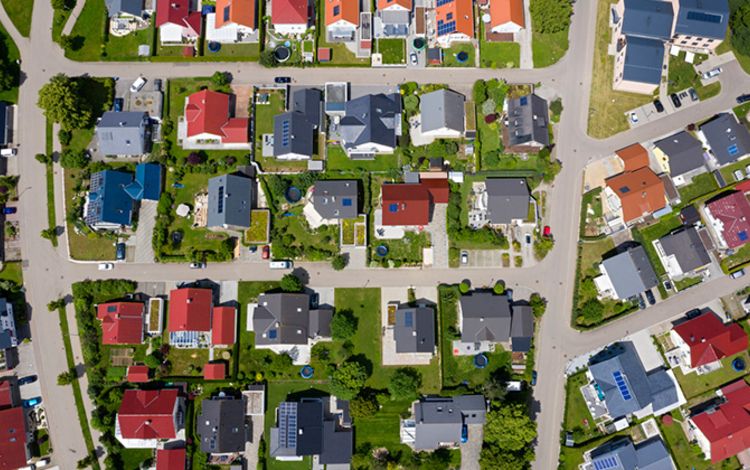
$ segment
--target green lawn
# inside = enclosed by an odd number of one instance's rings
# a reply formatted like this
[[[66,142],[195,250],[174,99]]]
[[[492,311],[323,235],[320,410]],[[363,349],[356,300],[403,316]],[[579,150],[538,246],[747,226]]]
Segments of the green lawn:
[[[377,39],[377,52],[381,53],[383,64],[404,64],[406,61],[406,45],[404,39],[396,38],[389,39]]]
[[[268,210],[260,209],[254,209],[251,213],[251,224],[245,233],[245,242],[251,244],[267,243],[269,236],[268,232],[269,228],[269,223],[270,213]]]
[[[2,0],[2,4],[4,9],[20,34],[25,37],[29,37],[31,25],[31,20],[33,8],[34,0]]]
[[[693,177],[691,183],[678,189],[680,195],[681,203],[685,205],[699,197],[717,190],[719,187],[712,173],[704,173]]]
[[[750,244],[747,244],[735,250],[735,254],[726,257],[721,260],[721,265],[723,270],[728,273],[731,272],[736,271],[750,262]]]
[[[154,457],[154,451],[151,449],[125,449],[125,448],[120,451],[120,455],[122,459],[123,468],[141,468],[140,464],[146,460]]]
[[[43,457],[49,455],[51,450],[51,442],[48,430],[43,428],[34,431],[34,444],[30,447],[32,447],[32,455],[36,457]]]
[[[209,354],[208,349],[183,349],[174,347],[169,349],[168,359],[172,365],[171,376],[202,376],[202,368],[208,361]]]
[[[71,59],[81,61],[96,61],[101,59],[105,39],[106,29],[108,25],[106,8],[103,0],[87,0],[76,23],[73,28],[70,35],[73,41],[73,45],[70,49],[66,50],[66,56]]]
[[[15,64],[20,58],[20,52],[10,36],[1,23],[0,26],[0,54],[5,55],[8,63]],[[16,76],[14,82],[14,86],[7,90],[0,90],[0,101],[4,101],[12,103],[18,103],[18,71],[17,67],[13,67],[16,71]]]
[[[563,425],[563,430],[567,432],[573,432],[574,442],[583,442],[603,435],[597,428],[580,389],[583,386],[588,382],[584,371],[568,376],[566,387],[566,394],[565,413]]]
[[[119,61],[148,60],[150,57],[138,57],[138,47],[141,45],[150,45],[153,52],[155,33],[152,23],[148,28],[133,32],[123,37],[117,37],[109,34],[106,42],[104,54],[101,60]]]
[[[0,270],[0,280],[7,280],[12,281],[19,285],[23,285],[22,262],[7,262],[3,264],[2,270]]]
[[[260,55],[260,43],[246,43],[244,44],[222,44],[221,49],[217,52],[211,52],[205,49],[203,59],[219,61],[257,61]]]
[[[536,31],[532,31],[532,55],[535,68],[541,68],[550,66],[556,63],[564,56],[569,47],[568,30],[556,33],[543,33]]]
[[[275,214],[273,221],[274,229],[272,235],[272,252],[275,258],[286,258],[289,247],[298,249],[302,256],[296,259],[319,261],[328,259],[339,251],[338,243],[339,237],[339,225],[322,225],[316,229],[311,229],[302,211],[303,205],[297,205],[287,210]]]
[[[488,68],[517,68],[520,64],[520,44],[513,42],[490,42],[482,41],[480,45],[480,61],[481,67]]]
[[[681,291],[701,283],[703,279],[701,276],[696,276],[694,277],[686,277],[674,282],[674,285],[677,291]]]
[[[72,259],[84,261],[115,260],[115,240],[94,234],[76,233],[73,223],[66,222],[66,233],[68,241],[70,256]],[[64,170],[65,176],[65,186],[64,191],[66,203],[66,207],[70,207],[74,198],[85,197],[85,195],[76,195],[74,192],[74,182],[81,170]]]
[[[476,51],[473,44],[469,42],[454,42],[451,47],[443,50],[443,66],[452,67],[475,67],[475,57]],[[457,57],[460,52],[465,52],[469,55],[465,62],[458,62]]]
[[[746,174],[745,169],[750,162],[743,160],[725,166],[720,169],[721,174],[728,185],[732,185],[734,183],[738,181],[735,177],[733,173],[737,170],[742,171],[744,177]]]
[[[395,240],[378,240],[373,242],[372,247],[372,258],[384,263],[393,262],[395,268],[404,265],[420,265],[422,262],[422,254],[423,248],[430,246],[430,240],[428,234],[423,232],[419,233],[410,232],[406,232],[404,238]],[[385,245],[388,249],[388,254],[383,257],[379,257],[375,252],[375,248],[380,245]]]
[[[731,363],[736,357],[741,357],[746,363],[750,363],[750,357],[746,351],[734,356],[727,357],[721,360],[722,366],[720,369],[706,374],[699,375],[695,373],[683,374],[679,368],[674,368],[673,371],[686,398],[689,399],[717,389],[726,384],[727,384],[747,375],[747,370],[737,372],[732,368]]]
[[[664,275],[666,271],[660,260],[652,242],[670,233],[683,225],[678,215],[671,214],[658,219],[657,222],[645,227],[635,228],[632,229],[633,239],[637,241],[643,245],[652,266],[658,277]]]
[[[269,99],[267,104],[255,104],[254,120],[256,124],[255,131],[255,147],[257,155],[262,155],[262,138],[264,134],[273,134],[274,130],[274,117],[279,114],[285,112],[285,92],[278,90],[268,91],[270,90],[264,90],[256,93],[256,97],[258,93],[268,94]]]
[[[670,425],[665,425],[659,420],[659,428],[666,444],[675,461],[676,467],[680,469],[703,470],[735,470],[741,468],[735,456],[724,461],[720,466],[711,463],[710,460],[706,460],[697,447],[689,442],[681,426],[683,418],[677,409],[671,413],[675,421]]]
[[[330,171],[347,171],[361,169],[376,172],[382,172],[399,168],[399,159],[397,154],[378,155],[372,160],[354,160],[349,158],[344,150],[338,145],[329,145],[326,150],[327,156],[326,169]]]
[[[668,93],[676,93],[691,87],[695,89],[701,100],[707,99],[720,93],[721,88],[721,84],[717,82],[704,86],[701,83],[700,78],[696,72],[692,64],[688,63],[684,60],[685,56],[685,52],[680,52],[679,56],[669,56],[668,83]],[[699,55],[695,58],[700,59],[702,55]]]

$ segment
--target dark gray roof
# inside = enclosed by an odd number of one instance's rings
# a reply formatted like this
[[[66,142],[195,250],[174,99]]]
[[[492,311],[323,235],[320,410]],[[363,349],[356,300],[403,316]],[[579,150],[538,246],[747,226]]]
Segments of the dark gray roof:
[[[353,450],[353,432],[350,430],[345,430],[337,429],[336,422],[329,420],[323,421],[322,449],[319,459],[320,463],[325,465],[348,464],[351,462]]]
[[[630,438],[616,438],[591,451],[592,463],[595,468],[605,468],[613,470],[673,470],[674,467],[669,453],[658,436],[634,446]]]
[[[319,89],[309,88],[296,90],[292,95],[292,101],[290,111],[297,112],[303,114],[308,122],[312,124],[316,128],[320,127],[322,108],[322,93]]]
[[[534,318],[532,308],[527,305],[513,305],[512,310],[511,330],[510,333],[512,348],[512,352],[528,352],[531,347],[534,331]]]
[[[664,61],[665,46],[663,41],[656,39],[645,38],[636,36],[626,36],[626,40],[627,44],[625,54],[622,80],[658,85],[661,81],[662,69]]]
[[[12,123],[11,115],[10,111],[11,107],[5,102],[0,101],[0,145],[6,145],[10,142],[10,138]]]
[[[381,94],[367,95],[348,101],[345,105],[345,114],[340,121],[340,130],[343,148],[348,149],[370,143],[374,143],[395,148],[397,144],[396,128],[400,125],[401,99],[399,94]]]
[[[447,89],[441,89],[433,92],[427,93],[421,96],[420,104],[421,124],[422,131],[426,132],[438,130],[445,128],[463,133],[465,129],[464,108],[465,97],[461,94]]]
[[[461,429],[463,424],[483,424],[485,420],[486,410],[484,397],[480,395],[470,395],[466,396],[446,397],[425,397],[414,405],[415,419],[416,423],[414,448],[418,450],[429,450],[438,448],[441,443],[459,442],[461,437]]]
[[[355,180],[323,180],[315,183],[312,196],[313,205],[317,212],[325,219],[347,219],[356,218],[358,214],[358,182]]]
[[[250,214],[252,209],[253,193],[253,180],[243,176],[227,174],[209,179],[208,184],[208,208],[207,227],[242,227],[246,228],[250,226]]]
[[[704,166],[703,149],[702,143],[686,131],[682,131],[653,143],[656,147],[669,157],[670,176],[678,176],[687,173]]]
[[[664,251],[667,256],[674,255],[681,269],[684,273],[688,273],[711,262],[709,255],[703,244],[697,231],[694,227],[689,227],[684,230],[664,236],[659,240]]]
[[[302,113],[294,112],[287,112],[274,116],[274,144],[273,153],[275,157],[283,156],[291,153],[304,156],[311,157],[314,152],[314,128],[312,123],[310,123]]]
[[[491,224],[506,224],[510,223],[514,220],[525,220],[528,216],[530,197],[529,189],[525,179],[521,178],[486,178],[487,202],[487,215]]]
[[[655,39],[667,40],[671,38],[672,34],[672,25],[674,16],[673,9],[671,2],[656,0],[624,0],[624,7],[622,31],[623,34]]]
[[[141,16],[144,5],[144,0],[104,0],[110,17],[118,16],[121,13],[126,13],[135,16]]]
[[[435,313],[433,309],[429,307],[410,307],[403,305],[395,312],[396,322],[394,329],[394,337],[396,344],[396,353],[433,353],[435,349]]]
[[[507,146],[516,146],[536,143],[546,147],[550,144],[549,137],[549,131],[548,106],[546,100],[534,94],[532,94],[516,98],[508,98],[507,121],[508,121],[507,128],[509,142]]]
[[[312,337],[331,337],[331,328],[330,326],[333,315],[333,309],[324,308],[322,309],[314,309],[310,310],[309,335]]]
[[[266,345],[281,344],[307,344],[308,338],[312,338],[319,334],[323,336],[330,332],[330,323],[331,315],[326,312],[310,311],[310,296],[305,293],[266,293],[259,296],[257,304],[253,312],[253,327],[256,344]]]
[[[483,341],[496,342],[506,342],[510,339],[511,323],[511,310],[509,298],[505,295],[499,296],[489,292],[474,292],[469,295],[461,296],[460,301],[462,320],[461,330],[462,334],[461,338],[463,342],[479,342]]]
[[[100,153],[104,155],[141,155],[146,153],[146,134],[149,118],[146,112],[105,112],[97,124],[96,129],[96,134]]]
[[[219,454],[245,451],[245,444],[249,438],[248,427],[245,421],[245,406],[242,400],[232,399],[204,399],[202,403],[201,412],[197,419],[197,432],[200,438],[201,452]]]
[[[733,113],[721,113],[711,120],[701,126],[700,130],[704,135],[712,151],[718,162],[722,165],[734,162],[746,154],[750,153],[750,133],[746,127],[737,121]]]
[[[724,39],[726,33],[730,15],[728,0],[679,0],[679,7],[674,32],[677,34],[703,38]]]
[[[657,278],[645,252],[643,246],[636,246],[614,256],[606,259],[602,262],[611,281],[618,298],[623,299],[627,299],[656,286],[658,282]]]

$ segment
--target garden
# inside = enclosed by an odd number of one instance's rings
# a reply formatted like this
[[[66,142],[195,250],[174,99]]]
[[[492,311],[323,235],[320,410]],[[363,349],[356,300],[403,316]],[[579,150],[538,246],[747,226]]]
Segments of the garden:
[[[516,68],[520,66],[520,44],[515,42],[503,42],[487,41],[485,38],[485,23],[481,23],[480,58],[481,67],[497,69],[502,68]]]
[[[559,61],[567,51],[569,44],[568,38],[572,12],[572,0],[531,0],[529,5],[532,27],[532,47],[533,63],[535,68],[547,67]]]
[[[678,56],[669,55],[668,78],[668,94],[681,92],[689,88],[694,88],[700,99],[705,100],[718,95],[721,91],[721,83],[717,81],[713,83],[703,86],[700,78],[694,68],[694,64],[685,61],[685,52],[681,51]],[[695,56],[695,66],[709,57],[705,55],[699,54]]]
[[[404,39],[396,38],[390,38],[388,39],[378,39],[376,43],[377,47],[377,52],[382,55],[382,63],[388,65],[406,64],[406,45]]]
[[[371,250],[370,257],[372,264],[384,267],[418,266],[422,264],[423,258],[423,250],[431,246],[431,242],[429,234],[425,232],[415,232],[407,231],[402,239],[373,240],[371,244]],[[383,250],[387,253],[382,255]]]

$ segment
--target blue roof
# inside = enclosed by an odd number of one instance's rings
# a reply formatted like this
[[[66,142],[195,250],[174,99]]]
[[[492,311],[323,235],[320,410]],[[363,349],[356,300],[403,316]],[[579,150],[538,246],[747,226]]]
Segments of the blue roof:
[[[139,185],[142,190],[140,199],[151,200],[158,201],[160,197],[162,188],[162,169],[161,165],[153,163],[141,163],[136,166],[135,178],[135,182]]]
[[[662,70],[664,59],[665,47],[663,41],[635,36],[626,36],[627,46],[623,71],[623,80],[658,85],[661,80]]]
[[[86,216],[86,223],[92,225],[103,223],[127,226],[131,224],[133,205],[133,200],[125,189],[132,181],[132,175],[128,173],[110,170],[105,170],[91,175],[91,179],[88,208]]]
[[[729,9],[728,0],[680,0],[680,4],[675,29],[675,33],[695,37],[717,39],[724,39],[727,29],[730,14]]]
[[[674,15],[671,2],[656,0],[625,0],[624,7],[622,33],[627,36],[632,35],[647,38],[666,40],[670,39],[672,34],[672,26]]]

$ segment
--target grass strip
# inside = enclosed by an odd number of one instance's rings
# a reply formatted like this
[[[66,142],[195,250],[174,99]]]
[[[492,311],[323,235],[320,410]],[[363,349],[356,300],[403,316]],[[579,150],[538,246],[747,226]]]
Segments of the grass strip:
[[[54,170],[52,164],[46,164],[46,169],[47,208],[48,224],[48,228],[56,228],[56,223],[54,187]],[[48,156],[53,154],[53,128],[52,123],[48,118],[46,121],[46,133],[45,152]],[[58,239],[56,231],[50,240],[54,248],[58,246]]]

